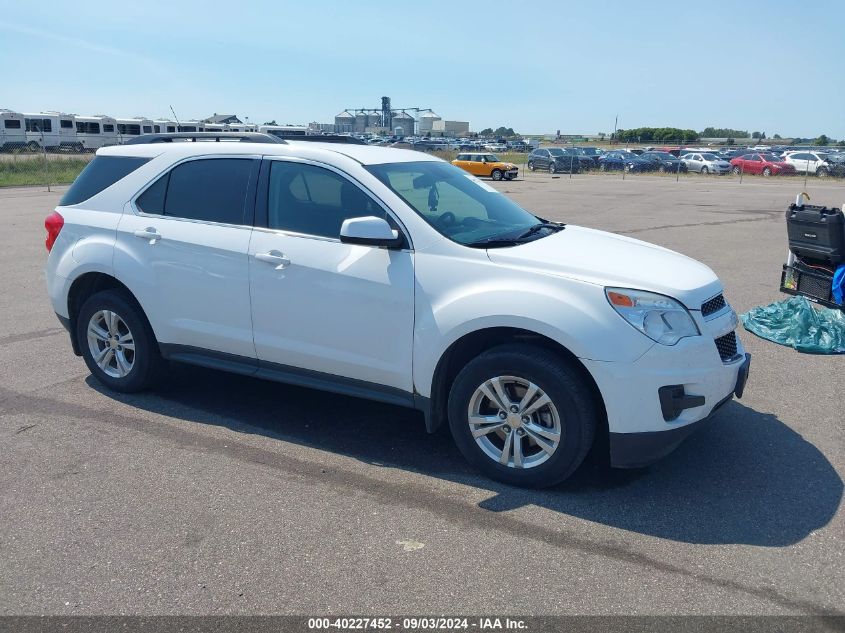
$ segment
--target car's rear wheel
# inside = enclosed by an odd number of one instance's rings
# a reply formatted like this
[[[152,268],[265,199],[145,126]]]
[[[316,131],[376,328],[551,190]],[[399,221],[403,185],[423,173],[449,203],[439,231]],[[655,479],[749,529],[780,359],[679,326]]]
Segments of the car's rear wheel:
[[[607,171],[607,167],[606,163],[601,163],[599,167],[599,169],[601,172],[605,172]]]
[[[704,166],[703,166],[700,171],[701,175],[705,175],[709,174],[709,170],[708,167]]]
[[[825,167],[821,167],[817,169],[816,174],[819,177],[825,177],[829,175],[828,171]]]
[[[527,166],[530,171],[535,171],[535,166],[533,162],[529,162],[528,161]]]
[[[557,170],[556,171],[556,166],[555,162],[551,162],[548,169],[550,174],[555,174]]]
[[[734,166],[732,169],[732,173],[735,175],[740,175],[741,171],[741,168],[738,166]]]
[[[32,152],[36,152],[40,150],[40,145],[35,141],[30,141],[27,145],[27,147],[28,151]]]
[[[83,358],[92,374],[105,386],[118,392],[134,392],[143,390],[153,385],[163,369],[163,364],[154,335],[142,311],[135,301],[122,290],[106,290],[93,295],[84,302],[77,316],[76,336]]]
[[[448,403],[450,429],[458,448],[469,462],[489,477],[508,484],[529,487],[545,487],[555,485],[570,476],[582,462],[592,444],[598,418],[598,413],[589,389],[581,375],[567,363],[549,351],[528,345],[503,345],[480,355],[463,368],[454,381]]]
[[[491,173],[491,177],[494,181],[498,181],[502,179],[502,171],[498,169],[494,169]]]
[[[768,177],[772,175],[772,171],[771,168],[767,167],[766,167],[762,170],[762,174],[764,177]]]
[[[659,173],[666,173],[667,169],[665,165],[660,165],[658,168]]]

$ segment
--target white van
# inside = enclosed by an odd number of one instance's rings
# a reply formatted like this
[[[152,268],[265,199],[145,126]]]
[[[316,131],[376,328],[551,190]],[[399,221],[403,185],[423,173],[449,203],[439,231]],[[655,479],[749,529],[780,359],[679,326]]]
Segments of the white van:
[[[24,115],[13,111],[4,109],[0,111],[0,151],[6,151],[23,148],[26,143],[26,136],[24,120]]]
[[[27,145],[30,151],[66,149],[81,150],[81,146],[77,139],[73,115],[56,112],[42,112],[40,113],[24,113]]]
[[[142,117],[133,117],[131,118],[120,118],[116,119],[117,132],[119,141],[122,144],[131,139],[139,136],[143,134],[153,134],[153,121]]]
[[[83,150],[94,150],[101,147],[109,146],[118,144],[118,137],[115,119],[104,115],[97,115],[93,116],[75,116],[76,132],[77,141]]]
[[[282,137],[297,136],[305,136],[307,133],[307,128],[303,126],[298,126],[262,125],[257,128],[258,132],[269,134]]]

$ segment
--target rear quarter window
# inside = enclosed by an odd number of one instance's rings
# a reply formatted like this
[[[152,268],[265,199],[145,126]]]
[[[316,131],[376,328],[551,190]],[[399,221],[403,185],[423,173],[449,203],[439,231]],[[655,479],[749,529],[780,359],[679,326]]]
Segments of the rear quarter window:
[[[149,161],[149,158],[106,156],[96,156],[83,170],[60,200],[60,206],[68,206],[78,204],[89,199],[125,177]]]

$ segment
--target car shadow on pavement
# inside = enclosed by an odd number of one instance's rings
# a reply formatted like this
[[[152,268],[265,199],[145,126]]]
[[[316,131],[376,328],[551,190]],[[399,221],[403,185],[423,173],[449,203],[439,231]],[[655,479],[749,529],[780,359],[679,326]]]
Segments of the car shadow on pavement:
[[[151,394],[122,395],[105,390],[90,376],[87,384],[109,397],[155,413],[190,421],[227,427],[239,432],[255,433],[351,457],[375,466],[407,470],[491,491],[494,495],[479,505],[490,512],[504,512],[530,504],[624,530],[682,542],[706,544],[744,544],[779,547],[795,544],[826,525],[835,515],[843,496],[843,482],[829,461],[815,446],[771,414],[760,413],[734,400],[669,456],[647,469],[610,470],[599,446],[571,479],[549,490],[525,490],[499,484],[476,473],[464,461],[445,428],[432,435],[426,434],[420,414],[412,410],[199,368],[173,365],[164,384]]]

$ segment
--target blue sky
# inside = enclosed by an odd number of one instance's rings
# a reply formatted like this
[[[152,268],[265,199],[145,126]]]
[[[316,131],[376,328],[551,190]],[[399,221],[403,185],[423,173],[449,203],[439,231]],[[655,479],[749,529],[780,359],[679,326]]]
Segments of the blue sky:
[[[709,125],[809,137],[823,133],[845,139],[845,37],[845,0],[738,2],[578,1],[443,1],[405,2],[330,0],[222,3],[184,1],[36,3],[2,0],[0,15],[0,56],[6,63],[0,86],[0,106],[21,111],[56,110],[85,114],[168,116],[171,104],[180,118],[202,118],[215,112],[235,113],[255,123],[273,119],[281,123],[333,122],[334,115],[346,107],[378,107],[381,95],[390,95],[395,107],[431,107],[445,119],[470,120],[473,130],[507,125],[523,133],[591,133],[612,131],[616,114],[621,128],[666,125],[700,130]]]

